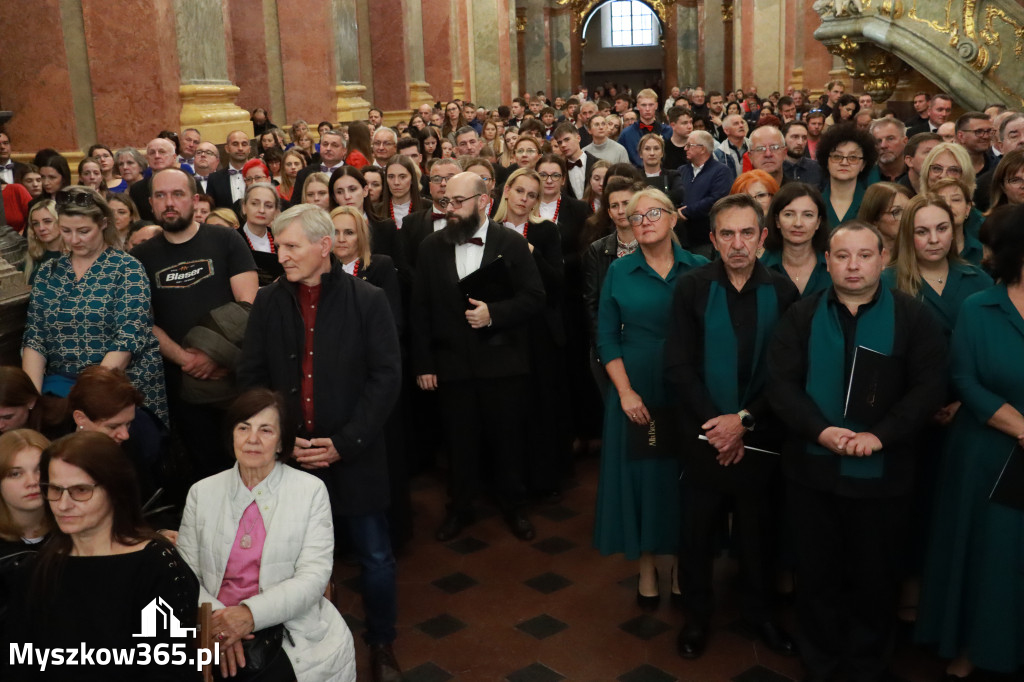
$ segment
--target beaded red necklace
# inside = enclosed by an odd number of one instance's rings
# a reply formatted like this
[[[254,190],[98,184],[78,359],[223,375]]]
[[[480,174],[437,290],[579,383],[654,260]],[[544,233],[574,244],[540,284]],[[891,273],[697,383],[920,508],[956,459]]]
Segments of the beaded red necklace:
[[[271,231],[268,227],[266,232],[269,243],[270,253],[276,253],[276,249],[274,239]],[[242,234],[251,251],[256,252],[256,250],[251,241],[245,228],[242,229]]]

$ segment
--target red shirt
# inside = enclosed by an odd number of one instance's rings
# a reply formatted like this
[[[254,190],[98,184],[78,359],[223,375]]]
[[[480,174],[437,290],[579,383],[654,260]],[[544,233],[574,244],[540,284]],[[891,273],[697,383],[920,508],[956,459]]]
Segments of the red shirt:
[[[314,330],[321,289],[321,285],[311,287],[301,284],[298,289],[298,299],[303,321],[305,340],[303,348],[301,389],[303,420],[307,433],[311,436],[315,435],[314,422],[314,396],[313,373]]]

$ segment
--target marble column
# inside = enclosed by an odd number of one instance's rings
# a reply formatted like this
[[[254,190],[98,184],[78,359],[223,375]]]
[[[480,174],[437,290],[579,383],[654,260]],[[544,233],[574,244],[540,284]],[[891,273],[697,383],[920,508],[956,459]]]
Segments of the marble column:
[[[405,22],[404,9],[402,0],[376,0],[370,13],[371,53],[375,84],[373,105],[383,110],[388,125],[403,117],[408,118],[408,100],[406,87],[410,80],[408,76],[408,54],[405,43]]]
[[[334,44],[335,100],[333,121],[352,121],[365,119],[371,105],[364,97],[367,88],[360,82],[360,58],[358,6],[356,0],[332,0],[332,21],[334,29]]]
[[[821,23],[821,19],[810,3],[805,3],[803,10],[803,39],[802,79],[804,88],[810,89],[813,98],[823,93],[825,83],[830,80],[829,72],[833,67],[833,58],[826,48],[813,37],[814,32]]]
[[[510,47],[509,54],[509,81],[507,90],[509,102],[512,97],[518,96],[520,90],[525,81],[523,70],[524,63],[523,58],[523,35],[519,30],[520,21],[518,8],[514,7],[514,0],[510,2],[508,12],[509,34],[510,38],[508,42]]]
[[[579,20],[578,14],[574,11],[570,13],[570,81],[571,91],[574,93],[579,91],[579,86],[583,85],[582,50],[582,44],[583,40],[582,31],[582,26]]]
[[[473,58],[475,51],[475,44],[473,38],[473,11],[459,0],[451,0],[452,6],[452,16],[457,18],[453,24],[454,40],[453,59],[458,65],[457,72],[458,76],[452,80],[452,99],[472,99],[476,96],[473,86],[474,73],[473,64]]]
[[[176,36],[179,72],[180,116],[180,128],[196,127],[205,139],[218,142],[225,139],[232,130],[240,129],[252,136],[252,125],[249,119],[249,112],[235,104],[240,89],[231,82],[227,49],[230,27],[227,8],[217,0],[162,0],[157,4],[167,6],[166,19],[173,11]],[[164,22],[150,15],[150,30]],[[162,59],[166,56],[154,51]]]
[[[526,30],[525,37],[526,71],[526,81],[524,89],[532,95],[538,91],[549,92],[550,88],[550,45],[548,19],[546,8],[546,0],[526,0]]]
[[[756,85],[760,94],[764,96],[782,87],[784,78],[784,54],[785,44],[783,19],[785,10],[783,0],[757,0],[752,18],[751,26],[753,39],[748,45],[756,45],[757,49],[751,53],[756,56],[751,65],[752,80],[744,85]],[[747,23],[744,17],[744,35],[747,35]]]
[[[317,122],[334,116],[336,104],[335,88],[336,84],[333,16],[331,4],[326,2],[310,3],[305,0],[277,0],[277,11],[282,59],[281,69],[283,81],[286,85],[284,97],[288,121],[306,120],[315,136]]]
[[[270,105],[269,68],[270,56],[267,50],[267,33],[277,29],[275,15],[273,27],[265,26],[264,15],[264,2],[253,2],[249,0],[230,0],[226,3],[230,19],[231,31],[231,55],[245,55],[245,58],[234,60],[234,81],[240,89],[238,100],[239,106],[250,111],[257,107],[267,108],[271,115],[271,119],[280,123],[284,114],[283,109],[275,113]],[[279,44],[277,56],[280,60]],[[275,5],[274,0],[268,0]]]
[[[682,0],[675,5],[676,51],[675,70],[676,82],[672,84],[669,73],[666,73],[666,88],[676,84],[682,87],[700,84],[698,65],[699,35],[699,21],[697,4],[696,0]]]
[[[702,85],[708,90],[723,91],[725,79],[725,26],[723,14],[723,0],[705,0],[703,6],[705,17],[703,24],[703,47],[702,51],[704,66],[702,73]]]
[[[407,106],[409,110],[414,110],[424,103],[432,104],[435,100],[429,91],[429,84],[426,80],[425,69],[422,6],[420,0],[405,0],[405,31],[406,47],[409,57],[407,64],[408,76]]]
[[[551,44],[550,50],[551,80],[550,92],[553,97],[558,96],[568,97],[574,92],[571,72],[572,14],[570,8],[562,8],[552,12],[549,21]]]
[[[267,80],[268,102],[273,121],[288,130],[282,53],[278,15],[277,0],[262,0],[262,18],[264,29],[265,49],[267,65]]]
[[[457,65],[457,54],[454,42],[456,32],[452,30],[452,5],[448,2],[430,3],[430,11],[424,12],[422,20],[423,54],[425,72],[430,75],[431,89],[438,100],[447,101],[453,99],[452,85]]]
[[[489,108],[498,106],[503,100],[501,89],[501,75],[498,45],[499,31],[498,0],[474,0],[469,11],[471,16],[470,31],[472,45],[470,58],[472,98],[474,102]],[[529,72],[530,66],[528,60],[528,84],[530,76]]]
[[[61,2],[57,0],[39,0],[31,3],[0,2],[0,26],[19,28],[0,32],[0,96],[3,108],[14,112],[14,116],[6,125],[15,152],[28,152],[47,147],[68,151],[80,146],[76,125],[76,104],[72,91],[65,32],[61,19]],[[30,40],[27,36],[45,36],[47,40]]]
[[[723,73],[722,86],[723,92],[735,89],[735,46],[735,7],[734,0],[722,0],[722,6],[721,10],[723,33]]]
[[[514,33],[514,22],[515,0],[498,0],[496,9],[498,31],[497,36],[499,79],[499,95],[497,99],[488,102],[488,108],[496,108],[501,102],[510,101],[512,95],[512,75],[514,66],[511,58],[512,52],[511,46]]]
[[[527,66],[526,51],[526,41],[527,19],[525,7],[516,7],[517,44],[518,60],[517,66],[518,78],[516,86],[513,90],[515,96],[519,96],[525,91],[527,82],[526,73]]]

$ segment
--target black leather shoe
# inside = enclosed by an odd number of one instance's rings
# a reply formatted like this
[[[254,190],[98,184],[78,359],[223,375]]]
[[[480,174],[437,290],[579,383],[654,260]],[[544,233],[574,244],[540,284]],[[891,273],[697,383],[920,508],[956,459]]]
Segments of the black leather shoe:
[[[793,638],[774,621],[764,621],[764,622],[753,626],[754,630],[758,637],[765,646],[772,651],[780,655],[792,657],[798,655],[797,645]]]
[[[660,593],[650,596],[641,594],[638,579],[638,584],[636,597],[636,601],[639,608],[647,613],[655,610],[659,607],[660,601]],[[655,587],[658,588],[660,581],[657,569],[655,567]]]
[[[689,659],[696,659],[703,655],[707,644],[708,630],[706,626],[693,626],[687,625],[680,632],[677,639],[677,651],[681,657]]]
[[[401,682],[403,678],[401,670],[394,655],[391,644],[371,644],[371,664],[372,678],[373,682]]]
[[[466,526],[470,524],[472,520],[469,515],[452,511],[448,511],[442,523],[435,534],[435,538],[440,542],[446,542],[459,536]]]
[[[535,529],[524,513],[520,511],[510,513],[506,518],[506,522],[514,536],[523,541],[532,541],[535,537]]]

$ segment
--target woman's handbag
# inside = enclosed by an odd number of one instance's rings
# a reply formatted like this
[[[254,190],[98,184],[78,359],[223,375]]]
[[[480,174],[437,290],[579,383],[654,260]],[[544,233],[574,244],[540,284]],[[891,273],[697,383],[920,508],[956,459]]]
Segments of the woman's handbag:
[[[246,666],[237,671],[237,675],[229,679],[233,682],[290,682],[296,678],[283,648],[283,638],[287,636],[292,641],[283,623],[253,632],[254,638],[241,640]],[[214,671],[216,679],[224,679],[220,674],[219,666],[215,666]]]

